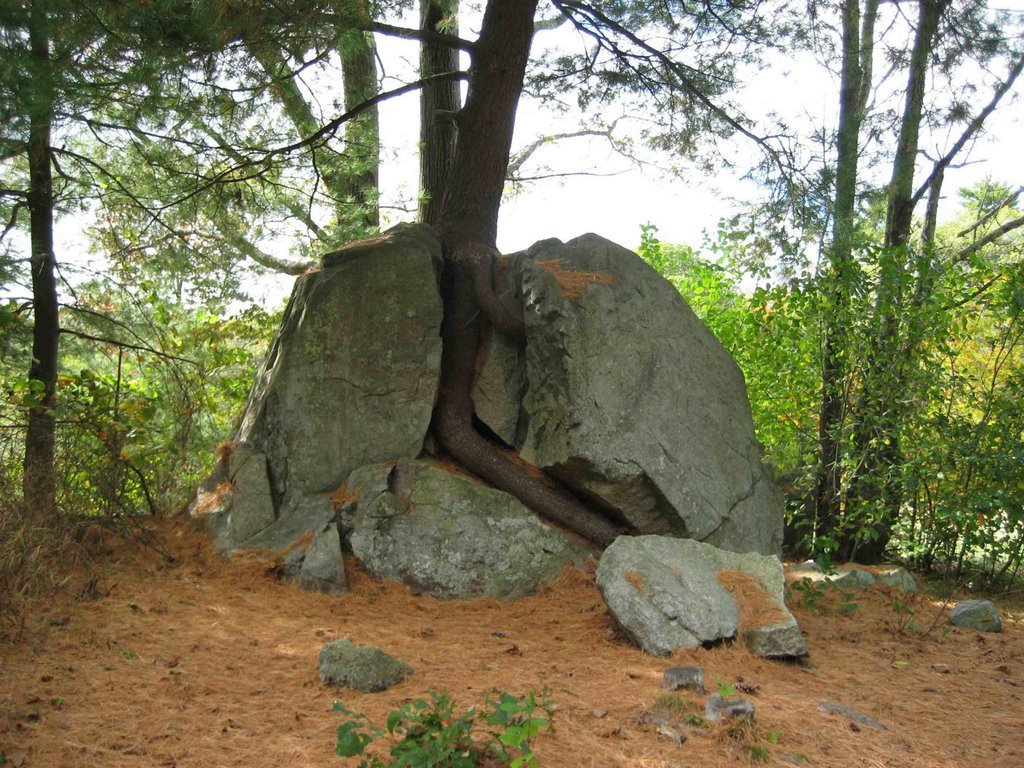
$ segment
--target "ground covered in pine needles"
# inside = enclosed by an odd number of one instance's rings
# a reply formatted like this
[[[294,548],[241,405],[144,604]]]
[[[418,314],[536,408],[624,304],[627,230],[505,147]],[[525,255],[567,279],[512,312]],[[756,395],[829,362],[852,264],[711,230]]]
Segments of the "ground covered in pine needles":
[[[928,767],[1024,766],[1024,612],[1003,602],[1004,633],[987,634],[947,627],[948,608],[928,598],[908,600],[875,587],[857,594],[852,612],[840,593],[804,603],[797,591],[789,599],[811,649],[807,665],[761,660],[733,643],[656,659],[639,652],[616,629],[593,582],[592,572],[570,571],[536,596],[508,603],[483,600],[453,603],[412,595],[405,587],[369,578],[349,562],[351,592],[341,598],[303,592],[276,578],[273,560],[251,556],[224,561],[179,519],[153,526],[149,545],[110,538],[94,573],[31,605],[18,637],[0,643],[0,763],[18,766],[212,768],[235,766],[355,766],[359,761],[334,756],[335,732],[342,719],[331,707],[336,700],[382,724],[388,712],[431,691],[451,693],[459,709],[482,706],[500,690],[519,695],[534,691],[553,702],[555,732],[541,734],[534,745],[539,764],[547,768],[772,765]],[[326,687],[317,678],[317,656],[324,642],[343,637],[380,648],[414,666],[414,675],[390,691],[370,695]],[[666,666],[702,666],[709,691],[730,685],[758,705],[752,728],[701,727],[691,715],[702,712],[703,697],[690,693],[668,695],[660,686]],[[819,708],[823,700],[852,707],[886,726],[881,731]],[[665,718],[687,737],[682,745],[665,733]]]

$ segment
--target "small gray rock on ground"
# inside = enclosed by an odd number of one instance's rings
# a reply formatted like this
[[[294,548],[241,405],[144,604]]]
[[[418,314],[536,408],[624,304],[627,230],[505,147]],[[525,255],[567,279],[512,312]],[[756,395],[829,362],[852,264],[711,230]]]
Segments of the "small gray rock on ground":
[[[321,680],[328,685],[349,687],[366,693],[383,691],[399,683],[413,672],[412,667],[373,646],[355,646],[348,640],[343,638],[324,645],[320,653],[319,662],[319,675]]]
[[[703,672],[700,667],[671,667],[664,670],[663,687],[668,690],[690,689],[702,694],[705,690]]]
[[[859,724],[879,730],[888,730],[885,726],[872,718],[854,709],[841,704],[829,701],[823,701],[818,704],[820,710],[826,713],[836,714],[847,718]]]
[[[916,581],[913,575],[903,567],[898,566],[894,566],[881,571],[877,575],[877,581],[890,587],[910,592],[917,592],[918,588]]]
[[[741,698],[729,699],[719,693],[714,693],[708,699],[705,705],[705,719],[709,722],[715,722],[724,717],[728,718],[747,717],[752,720],[755,716],[756,706],[754,702]]]
[[[987,632],[1002,632],[1002,624],[998,609],[990,600],[965,600],[957,603],[950,613],[950,623],[956,626]]]

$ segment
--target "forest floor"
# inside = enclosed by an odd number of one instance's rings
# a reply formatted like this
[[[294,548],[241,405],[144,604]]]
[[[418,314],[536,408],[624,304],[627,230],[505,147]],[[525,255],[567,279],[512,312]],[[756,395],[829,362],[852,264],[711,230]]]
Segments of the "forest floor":
[[[92,578],[34,603],[19,639],[0,644],[0,764],[19,766],[210,768],[234,766],[355,766],[359,760],[334,756],[335,732],[343,718],[331,708],[336,699],[382,725],[387,712],[433,691],[451,693],[460,711],[503,691],[521,695],[534,690],[554,703],[554,733],[542,733],[534,744],[539,764],[548,768],[657,768],[749,765],[759,755],[769,765],[928,767],[1024,766],[1024,603],[1001,603],[1005,632],[990,635],[947,626],[948,607],[925,596],[910,601],[915,629],[905,626],[911,614],[893,610],[894,595],[875,587],[858,593],[853,613],[842,611],[839,594],[826,597],[810,610],[795,592],[789,601],[811,648],[807,665],[762,660],[735,643],[655,658],[637,651],[616,629],[588,572],[571,570],[536,596],[507,603],[493,601],[443,602],[411,594],[405,587],[369,578],[348,562],[351,591],[340,598],[302,591],[275,578],[271,561],[250,556],[224,561],[179,519],[153,525],[152,545],[110,540]],[[756,727],[747,730],[679,725],[687,737],[683,744],[661,733],[649,715],[667,704],[661,678],[667,666],[702,666],[709,689],[737,683],[757,705]],[[317,678],[317,657],[323,643],[340,637],[375,645],[413,665],[416,673],[395,688],[374,695],[327,687]],[[880,731],[820,709],[823,700],[850,706],[885,725]],[[686,692],[682,704],[700,712],[705,697]]]

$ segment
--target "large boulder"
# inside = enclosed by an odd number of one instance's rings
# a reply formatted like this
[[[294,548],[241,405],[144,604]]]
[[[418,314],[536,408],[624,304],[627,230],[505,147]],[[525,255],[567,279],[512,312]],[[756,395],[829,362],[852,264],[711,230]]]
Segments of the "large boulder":
[[[761,461],[761,447],[756,439],[742,373],[731,357],[670,284],[633,252],[595,235],[584,235],[565,244],[550,239],[511,259],[509,270],[518,275],[527,336],[526,352],[517,354],[506,341],[493,337],[474,397],[480,418],[531,463],[539,464],[596,505],[622,517],[637,532],[667,534],[700,540],[737,552],[778,553],[782,543],[782,505],[770,472]]]
[[[442,252],[435,232],[423,225],[402,225],[373,240],[355,243],[324,257],[322,267],[298,278],[279,332],[256,378],[233,440],[224,445],[217,469],[199,491],[191,512],[207,526],[221,551],[256,547],[275,553],[298,583],[335,593],[346,589],[340,549],[348,546],[371,573],[404,581],[416,590],[440,597],[513,597],[529,593],[590,550],[544,523],[509,496],[422,460],[440,376],[442,302],[437,284]],[[478,419],[523,457],[563,481],[594,508],[640,532],[694,538],[736,552],[776,553],[782,537],[781,505],[755,439],[741,372],[713,336],[697,319],[672,286],[633,253],[591,234],[569,242],[543,241],[526,252],[501,260],[493,277],[509,308],[524,313],[527,341],[525,347],[491,333],[473,395]]]
[[[358,469],[347,479],[340,521],[349,547],[365,569],[375,576],[405,582],[413,591],[441,599],[489,598],[508,599],[528,595],[557,576],[567,564],[582,564],[595,553],[572,537],[541,522],[538,517],[512,497],[435,462],[405,461],[396,464],[380,463]]]
[[[732,553],[698,541],[650,535],[618,538],[602,555],[597,571],[597,584],[611,613],[623,630],[647,653],[662,656],[682,648],[692,648],[739,636],[753,652],[766,657],[798,657],[808,653],[795,619],[784,605],[784,574],[779,558],[751,553]]]
[[[297,279],[279,331],[253,385],[234,439],[193,507],[203,511],[220,550],[242,547],[284,548],[305,534],[319,535],[331,514],[325,501],[309,502],[311,495],[328,493],[338,487],[351,471],[369,462],[418,455],[422,450],[435,399],[440,371],[442,305],[436,281],[441,249],[436,234],[427,226],[400,225],[378,239],[356,243],[324,256],[321,268]]]
[[[441,346],[439,330],[443,310],[435,276],[441,247],[431,228],[406,224],[390,230],[384,237],[353,244],[324,256],[322,269],[298,278],[279,332],[257,377],[241,419],[236,439],[266,454],[271,481],[278,499],[293,493],[330,492],[354,469],[370,462],[420,454],[431,416],[439,377]]]

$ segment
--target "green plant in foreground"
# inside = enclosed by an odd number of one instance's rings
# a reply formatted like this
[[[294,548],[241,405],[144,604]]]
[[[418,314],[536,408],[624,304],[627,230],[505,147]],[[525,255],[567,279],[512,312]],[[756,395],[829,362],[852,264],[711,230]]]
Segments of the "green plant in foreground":
[[[825,590],[808,577],[804,577],[790,585],[791,589],[799,594],[799,601],[804,608],[814,613],[818,613],[819,604],[825,596]]]
[[[489,713],[481,713],[472,708],[460,715],[455,714],[454,703],[449,695],[430,692],[431,701],[417,699],[390,713],[383,728],[373,725],[365,715],[352,711],[339,702],[334,702],[334,710],[350,717],[338,727],[336,753],[343,757],[362,757],[358,768],[474,768],[482,763],[517,768],[536,768],[538,764],[532,752],[531,742],[543,730],[553,731],[550,702],[538,702],[533,691],[520,699],[504,692],[495,700],[488,700]],[[378,757],[364,756],[367,749],[382,737],[396,739],[389,753],[392,760],[388,763]]]

